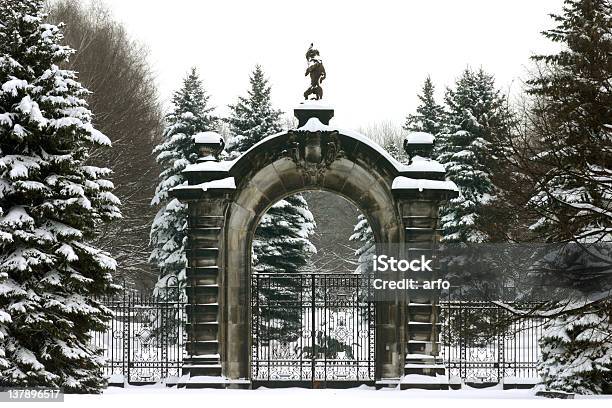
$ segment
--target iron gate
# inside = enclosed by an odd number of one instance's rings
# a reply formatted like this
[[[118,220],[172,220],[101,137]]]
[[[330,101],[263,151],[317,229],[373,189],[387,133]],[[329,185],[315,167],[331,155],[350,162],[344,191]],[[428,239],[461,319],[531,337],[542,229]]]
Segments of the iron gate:
[[[374,380],[375,364],[375,306],[368,298],[369,286],[366,279],[357,274],[328,273],[324,274],[273,274],[253,273],[251,302],[252,316],[252,350],[251,373],[253,382],[293,381],[298,382],[370,382]]]

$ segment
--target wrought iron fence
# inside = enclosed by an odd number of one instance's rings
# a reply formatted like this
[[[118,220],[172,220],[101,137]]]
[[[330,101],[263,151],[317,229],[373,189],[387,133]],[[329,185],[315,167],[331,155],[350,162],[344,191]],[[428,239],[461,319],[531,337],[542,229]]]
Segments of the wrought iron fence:
[[[441,353],[449,377],[459,378],[465,382],[484,383],[497,383],[504,379],[538,379],[537,364],[540,357],[539,340],[542,335],[544,320],[539,318],[525,317],[518,318],[506,309],[491,302],[466,300],[446,300],[441,303],[442,331],[441,336]]]
[[[101,350],[106,362],[103,373],[109,377],[120,375],[129,383],[153,383],[169,377],[180,376],[183,363],[185,304],[175,279],[169,279],[165,287],[159,289],[156,294],[144,295],[126,290],[118,296],[101,299],[102,304],[112,311],[114,317],[108,322],[106,331],[92,333],[92,342]]]
[[[295,275],[253,274],[252,319],[252,375],[254,380],[339,381],[370,381],[374,379],[375,304],[367,300],[366,285],[358,274],[309,274]],[[540,353],[538,345],[544,320],[535,318],[517,318],[505,309],[490,302],[455,299],[441,301],[441,354],[449,377],[459,378],[466,382],[497,383],[503,378],[514,377],[522,379],[537,378],[536,368]],[[117,296],[100,300],[114,314],[105,331],[92,333],[92,342],[101,349],[106,362],[103,373],[108,376],[121,375],[129,383],[151,383],[181,374],[185,339],[186,304],[175,281],[169,281],[167,286],[153,296],[126,291]]]

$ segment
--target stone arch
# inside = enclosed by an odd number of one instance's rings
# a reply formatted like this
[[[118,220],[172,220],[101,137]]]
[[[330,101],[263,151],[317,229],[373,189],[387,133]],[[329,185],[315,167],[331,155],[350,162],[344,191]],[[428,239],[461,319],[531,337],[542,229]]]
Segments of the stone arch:
[[[252,238],[259,220],[269,207],[282,198],[303,190],[326,190],[340,195],[355,203],[370,221],[377,243],[395,244],[398,251],[415,246],[432,249],[436,241],[437,208],[440,201],[456,193],[454,184],[444,181],[444,169],[434,161],[422,158],[407,165],[400,164],[380,147],[358,133],[329,126],[333,110],[305,106],[295,110],[300,123],[298,128],[271,136],[258,143],[233,162],[220,162],[210,155],[222,145],[217,136],[203,133],[196,141],[200,146],[202,161],[185,169],[190,184],[172,190],[174,195],[189,204],[188,297],[187,352],[189,356],[184,367],[186,385],[195,386],[196,378],[208,378],[205,386],[210,386],[210,377],[219,377],[214,383],[226,386],[247,386],[250,382],[250,255]],[[422,307],[410,311],[404,298],[391,302],[380,302],[376,309],[376,378],[381,385],[396,384],[405,373],[437,374],[427,359],[421,359],[422,370],[405,371],[406,356],[417,352],[430,353],[435,360],[436,348],[436,313],[435,299],[425,299]],[[425,152],[432,147],[433,138],[419,133],[406,146],[412,155]],[[413,318],[422,321],[411,331],[407,330],[407,320]]]
[[[308,174],[302,174],[303,177],[294,177],[303,172],[298,168],[298,164],[289,158],[281,157],[268,164],[256,166],[251,177],[246,178],[245,185],[239,187],[235,200],[228,207],[226,216],[228,221],[225,237],[227,249],[224,262],[226,267],[227,287],[232,288],[227,293],[226,303],[230,309],[234,304],[238,310],[227,310],[228,327],[227,336],[228,345],[240,343],[239,349],[228,348],[225,362],[228,374],[234,377],[243,378],[248,375],[250,354],[250,348],[244,340],[250,338],[250,272],[251,268],[250,255],[252,239],[260,218],[272,204],[285,197],[301,191],[316,189],[326,190],[343,196],[356,204],[369,219],[377,242],[381,243],[400,242],[402,235],[399,212],[391,191],[391,181],[376,171],[369,172],[350,157],[339,159],[326,169],[322,180],[309,179]],[[266,156],[263,150],[259,154]]]

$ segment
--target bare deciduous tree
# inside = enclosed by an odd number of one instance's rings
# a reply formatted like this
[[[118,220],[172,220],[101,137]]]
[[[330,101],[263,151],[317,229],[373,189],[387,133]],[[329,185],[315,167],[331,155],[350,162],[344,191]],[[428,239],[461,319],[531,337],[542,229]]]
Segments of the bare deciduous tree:
[[[150,253],[148,234],[155,210],[149,206],[157,179],[158,169],[151,152],[161,134],[162,114],[153,74],[148,61],[148,51],[146,47],[130,38],[123,25],[115,20],[105,5],[99,2],[84,4],[76,0],[62,0],[48,4],[49,18],[54,23],[64,22],[65,43],[77,50],[66,67],[78,71],[79,81],[92,92],[87,99],[94,116],[95,127],[111,138],[114,148],[95,151],[91,160],[112,169],[116,195],[121,199],[123,218],[100,233],[98,245],[113,254],[119,263],[118,278],[141,288],[148,287],[156,278],[156,272],[151,270],[148,259]]]
[[[359,127],[358,131],[368,137],[381,146],[396,159],[400,161],[406,161],[407,158],[403,148],[403,138],[409,133],[399,125],[391,121],[381,121],[372,123],[365,126]]]

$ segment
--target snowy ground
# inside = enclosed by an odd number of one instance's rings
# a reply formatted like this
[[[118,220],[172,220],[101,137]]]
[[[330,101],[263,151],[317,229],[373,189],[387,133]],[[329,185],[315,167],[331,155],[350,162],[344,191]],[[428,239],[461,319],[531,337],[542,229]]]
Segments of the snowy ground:
[[[294,388],[280,389],[236,390],[194,389],[178,389],[155,385],[150,386],[128,386],[124,388],[109,388],[101,395],[66,395],[64,406],[73,406],[81,408],[90,408],[94,406],[103,406],[107,408],[132,407],[162,407],[171,408],[194,407],[246,408],[265,407],[285,407],[292,408],[301,407],[320,408],[330,406],[335,408],[354,407],[389,408],[410,407],[437,408],[441,406],[457,407],[520,408],[527,406],[536,406],[540,408],[566,406],[612,407],[612,395],[608,396],[589,397],[577,396],[578,400],[552,400],[533,396],[532,390],[504,390],[498,387],[483,389],[466,388],[456,391],[398,390],[394,389],[376,390],[364,386],[352,389],[330,389],[314,390]]]

